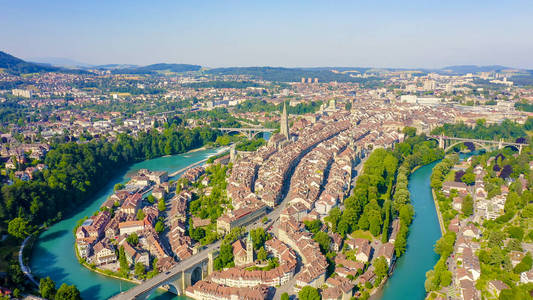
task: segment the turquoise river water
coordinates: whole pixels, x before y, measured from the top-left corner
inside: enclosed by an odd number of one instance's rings
[[[31,270],[39,277],[49,276],[57,283],[75,284],[80,290],[84,299],[105,299],[123,290],[130,288],[133,284],[100,275],[81,266],[76,259],[74,251],[74,237],[72,230],[78,220],[93,213],[113,191],[113,186],[117,183],[127,181],[127,175],[143,167],[152,170],[163,170],[171,172],[180,169],[216,153],[217,149],[194,152],[149,160],[135,164],[124,170],[107,185],[100,193],[95,195],[93,201],[85,207],[80,207],[80,212],[54,225],[41,235],[34,247],[31,262]],[[389,300],[396,299],[424,299],[425,295],[424,287],[425,273],[437,262],[438,257],[433,250],[433,245],[440,236],[440,231],[429,184],[431,171],[436,162],[417,169],[409,178],[409,188],[411,195],[411,200],[416,212],[410,231],[406,253],[398,260],[394,273],[380,292],[371,298],[376,299]],[[151,298],[164,299],[186,299],[173,296],[168,293],[158,293]]]
[[[106,187],[99,193],[94,195],[94,200],[81,208],[79,212],[52,226],[40,236],[34,246],[30,266],[33,273],[39,277],[49,276],[57,283],[75,284],[81,292],[83,299],[87,300],[96,299],[105,299],[126,289],[130,288],[133,284],[101,275],[87,269],[79,264],[75,255],[74,248],[75,239],[72,231],[78,221],[85,216],[91,216],[99,207],[113,192],[113,188],[116,183],[126,182],[129,175],[142,168],[172,172],[183,168],[217,153],[218,149],[209,149],[177,155],[157,158],[134,164],[120,171],[118,175],[110,181]],[[157,292],[151,298],[164,299],[187,299],[173,296],[173,294]]]
[[[424,286],[425,278],[425,273],[435,265],[439,257],[433,250],[433,246],[437,240],[441,237],[440,229],[430,186],[430,176],[433,168],[437,161],[419,168],[409,176],[409,190],[411,197],[411,202],[414,207],[416,215],[410,227],[410,231],[407,242],[407,249],[403,256],[397,261],[395,269],[392,275],[382,288],[372,299],[391,300],[419,300],[424,299],[426,294]]]

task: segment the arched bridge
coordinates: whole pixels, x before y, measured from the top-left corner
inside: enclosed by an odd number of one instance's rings
[[[429,135],[428,138],[436,140],[439,144],[439,148],[444,149],[445,153],[452,149],[456,146],[465,142],[469,142],[484,149],[488,152],[492,150],[501,149],[508,146],[513,147],[521,153],[523,147],[529,144],[525,144],[510,142],[505,142],[502,138],[498,141],[489,140],[473,139],[465,138],[451,137],[440,135],[442,136]]]
[[[166,286],[171,293],[183,296],[186,288],[203,279],[212,271],[214,250],[218,249],[218,242],[207,249],[196,254],[182,261],[167,272],[163,272],[126,291],[112,297],[110,299],[124,300],[137,299],[148,299],[157,288]]]
[[[244,133],[247,137],[250,141],[253,137],[259,133],[269,132],[273,132],[276,130],[274,129],[257,127],[245,128],[229,128],[226,127],[222,128],[216,128],[219,130],[226,133],[235,132]]]

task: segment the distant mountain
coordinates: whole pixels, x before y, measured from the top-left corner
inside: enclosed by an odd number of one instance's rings
[[[53,66],[49,64],[27,62],[19,58],[13,56],[4,52],[0,51],[0,68],[9,73],[16,74],[32,73],[49,72],[54,72],[71,73],[80,74],[87,73],[86,71],[80,70],[67,69]]]
[[[128,64],[104,64],[106,65],[101,65],[95,66],[95,68],[100,69],[105,69],[109,70],[118,69],[129,69],[136,68],[140,67],[138,65]]]
[[[0,68],[1,68],[10,73],[18,74],[25,73],[51,72],[60,70],[59,68],[53,67],[49,65],[30,63],[18,58],[4,52],[0,51]]]
[[[455,74],[462,75],[469,73],[489,72],[493,72],[505,70],[516,69],[514,68],[498,65],[481,66],[473,65],[459,65],[457,66],[450,66],[439,69],[442,72]]]
[[[338,70],[338,68],[311,68],[294,68],[272,67],[231,67],[227,68],[216,68],[205,71],[209,74],[220,75],[246,75],[255,78],[269,81],[288,82],[297,82],[301,81],[301,78],[317,78],[321,82],[329,82],[333,81],[342,82],[358,82],[365,81],[365,79],[351,77],[349,74],[337,73],[330,71],[334,69]],[[346,68],[352,70],[356,70],[359,68]]]
[[[74,68],[88,68],[93,67],[92,65],[74,60],[68,58],[54,57],[44,57],[40,58],[34,58],[28,59],[29,61],[37,63],[45,64],[49,64],[53,66],[61,67]]]
[[[156,74],[164,72],[182,73],[184,72],[199,71],[202,67],[198,65],[182,64],[176,64],[158,63],[160,64],[155,64],[139,67],[128,68],[114,69],[112,72],[116,74]]]

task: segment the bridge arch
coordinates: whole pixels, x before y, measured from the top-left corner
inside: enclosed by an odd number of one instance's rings
[[[475,145],[480,147],[486,151],[486,152],[490,152],[490,147],[484,144],[480,143],[476,141],[459,141],[452,144],[445,148],[445,153],[449,151],[455,147],[455,146],[469,142]]]
[[[201,280],[202,280],[202,267],[200,266],[196,266],[193,270],[191,274],[190,281],[191,281],[190,284],[191,286],[195,284],[197,282]]]
[[[167,283],[168,287],[168,291],[174,294],[179,296],[183,295],[179,286],[174,282],[169,282]]]
[[[512,144],[508,144],[503,146],[505,147],[503,148],[513,148],[515,150],[520,152],[521,151],[519,147],[520,146],[517,146]]]

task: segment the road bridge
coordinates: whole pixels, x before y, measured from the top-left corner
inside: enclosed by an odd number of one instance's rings
[[[270,132],[270,133],[275,131],[275,129],[257,127],[243,128],[232,128],[225,127],[221,128],[215,128],[225,133],[236,132],[242,133],[246,135],[249,140],[250,140],[256,135],[259,133]]]
[[[220,248],[222,241],[220,240],[200,250],[194,255],[179,262],[168,271],[157,275],[126,291],[116,295],[109,299],[119,300],[142,299],[147,299],[157,288],[165,286],[169,288],[169,291],[179,295],[184,295],[187,287],[208,276],[213,270],[213,261]],[[260,217],[245,227],[245,231],[249,232],[255,228],[262,227],[268,230],[277,222],[282,211],[286,204],[288,199],[286,194],[282,201],[266,215],[268,221],[264,223]],[[357,147],[357,157],[362,158],[365,151]]]
[[[502,139],[498,141],[490,140],[475,139],[455,137],[450,137],[442,135],[440,136],[432,135],[428,135],[428,138],[436,140],[439,144],[439,148],[440,148],[447,152],[452,149],[456,146],[468,142],[480,147],[488,152],[498,149],[502,149],[505,147],[512,147],[516,149],[521,153],[524,146],[528,146],[530,144],[525,144],[513,142],[507,142]]]

